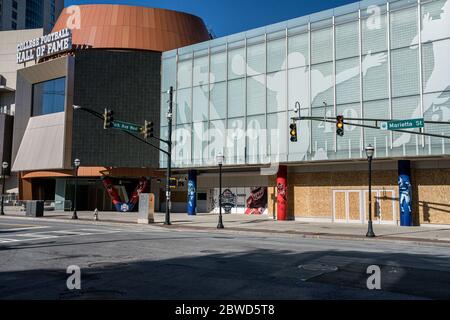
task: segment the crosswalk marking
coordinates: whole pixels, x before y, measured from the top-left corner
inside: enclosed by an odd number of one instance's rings
[[[13,232],[22,231],[26,231],[31,230],[42,229],[49,228],[45,226],[31,226],[29,227],[25,227],[15,228],[5,229],[8,231],[15,231]],[[6,225],[4,224],[2,223],[2,225]]]
[[[17,240],[12,239],[0,238],[0,243],[13,242]]]
[[[0,244],[22,242],[37,241],[49,239],[53,239],[66,237],[70,237],[83,236],[108,234],[124,232],[128,232],[127,230],[117,229],[96,229],[82,228],[84,229],[52,230],[35,232],[31,233],[32,232],[13,234],[9,234],[8,237],[0,237]],[[18,229],[14,229],[14,231],[21,231]],[[28,227],[27,229],[23,231],[29,231]],[[41,228],[49,228],[47,227],[38,227]]]

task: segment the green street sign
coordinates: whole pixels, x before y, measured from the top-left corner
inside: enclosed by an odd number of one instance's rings
[[[419,118],[421,119],[416,119],[400,120],[390,121],[381,123],[380,128],[382,130],[391,130],[391,131],[408,129],[419,128],[424,128],[425,123],[423,118]]]
[[[112,128],[124,131],[126,131],[134,133],[140,133],[142,129],[142,127],[138,125],[121,121],[116,121],[116,120],[112,122]]]

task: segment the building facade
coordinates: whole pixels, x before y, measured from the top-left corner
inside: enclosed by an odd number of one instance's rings
[[[16,87],[17,71],[25,66],[30,66],[34,64],[34,61],[30,61],[25,65],[16,63],[17,45],[26,40],[39,37],[43,35],[43,29],[32,29],[28,30],[6,31],[0,31],[0,112],[1,112],[13,115],[15,110],[15,91]]]
[[[402,215],[412,211],[413,224],[450,224],[450,163],[448,157],[450,150],[450,71],[448,60],[450,53],[450,0],[422,1],[402,0],[396,1],[368,0],[163,53],[162,101],[166,101],[169,87],[174,86],[176,101],[174,135],[173,164],[182,174],[192,167],[196,169],[195,189],[206,202],[202,211],[217,211],[217,153],[225,156],[224,188],[228,190],[231,212],[254,212],[252,202],[262,198],[259,211],[286,219],[364,223],[368,217],[367,164],[365,147],[370,144],[375,147],[373,208],[376,221],[380,223],[400,224]],[[424,128],[399,132],[381,129],[383,121],[419,118],[426,120]],[[291,117],[320,117],[324,120],[297,120],[298,142],[289,142]],[[346,122],[343,137],[336,135],[335,121],[325,121],[342,114]],[[164,115],[167,105],[163,104],[161,110],[161,135],[168,131]],[[287,212],[280,215],[280,204],[287,200]],[[160,166],[166,167],[165,155],[160,154]]]
[[[63,10],[52,32],[58,32],[71,28],[71,47],[64,52],[41,58],[36,65],[19,70],[17,76],[16,112],[14,122],[14,136],[12,150],[13,166],[11,171],[20,173],[20,195],[23,200],[33,199],[54,201],[57,209],[66,208],[73,198],[75,182],[74,159],[80,159],[77,208],[81,210],[110,210],[114,208],[126,211],[136,204],[130,202],[144,178],[150,190],[159,193],[158,179],[163,175],[158,172],[159,155],[157,151],[117,130],[103,130],[103,122],[85,111],[73,109],[74,104],[103,114],[105,108],[113,110],[115,119],[142,125],[145,120],[154,121],[155,128],[159,129],[161,80],[161,51],[207,40],[208,33],[202,20],[192,15],[161,9],[116,5],[78,5],[79,15],[74,17],[72,10]]]
[[[58,17],[64,7],[64,0],[0,0],[0,31],[12,30],[31,29],[43,28],[45,33],[49,33],[53,28]]]
[[[25,66],[16,64],[16,55],[17,45],[25,40],[41,36],[43,35],[43,29],[31,29],[28,30],[0,31],[0,162],[8,162],[9,166],[6,177],[6,191],[13,199],[18,191],[18,177],[16,173],[11,172],[12,158],[13,122],[13,118],[15,111],[15,103],[16,87],[17,71]],[[31,61],[26,64],[30,66],[34,64],[34,61]]]

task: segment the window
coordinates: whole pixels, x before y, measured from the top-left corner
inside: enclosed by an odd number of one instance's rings
[[[26,23],[26,28],[38,28],[43,26],[43,1],[33,0],[26,0],[26,18],[25,25]]]
[[[258,44],[248,46],[247,51],[247,74],[252,76],[258,74],[265,73],[266,59],[265,43],[260,43]]]
[[[13,21],[11,23],[11,28],[15,30],[17,29],[17,23]]]
[[[266,111],[265,102],[266,94],[265,75],[260,75],[256,76],[247,78],[247,115],[264,114]]]
[[[244,116],[246,106],[245,102],[246,90],[245,79],[236,79],[238,80],[228,81],[228,117],[230,118],[235,117],[239,117]]]
[[[12,18],[13,20],[17,20],[17,12],[13,10],[12,13]]]
[[[188,89],[184,89],[178,90],[177,95],[177,110],[176,108],[177,119],[176,123],[181,124],[190,123],[192,119],[192,111],[191,113],[192,108],[191,99],[191,90],[189,87]]]
[[[227,101],[227,89],[226,82],[217,83],[211,84],[210,101],[210,119],[213,120],[221,119],[225,119],[227,115],[227,105],[226,107]]]
[[[190,59],[188,60],[180,61],[178,65],[178,88],[180,89],[187,88],[191,87],[192,83],[192,60]]]
[[[37,116],[60,112],[64,112],[65,92],[65,77],[39,83],[33,84],[33,96],[32,115]]]
[[[17,10],[18,9],[18,5],[17,1],[13,1],[12,5],[13,9]]]

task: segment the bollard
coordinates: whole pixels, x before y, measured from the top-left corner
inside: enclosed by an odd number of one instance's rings
[[[94,221],[99,221],[98,215],[98,211],[97,207],[94,211]]]

